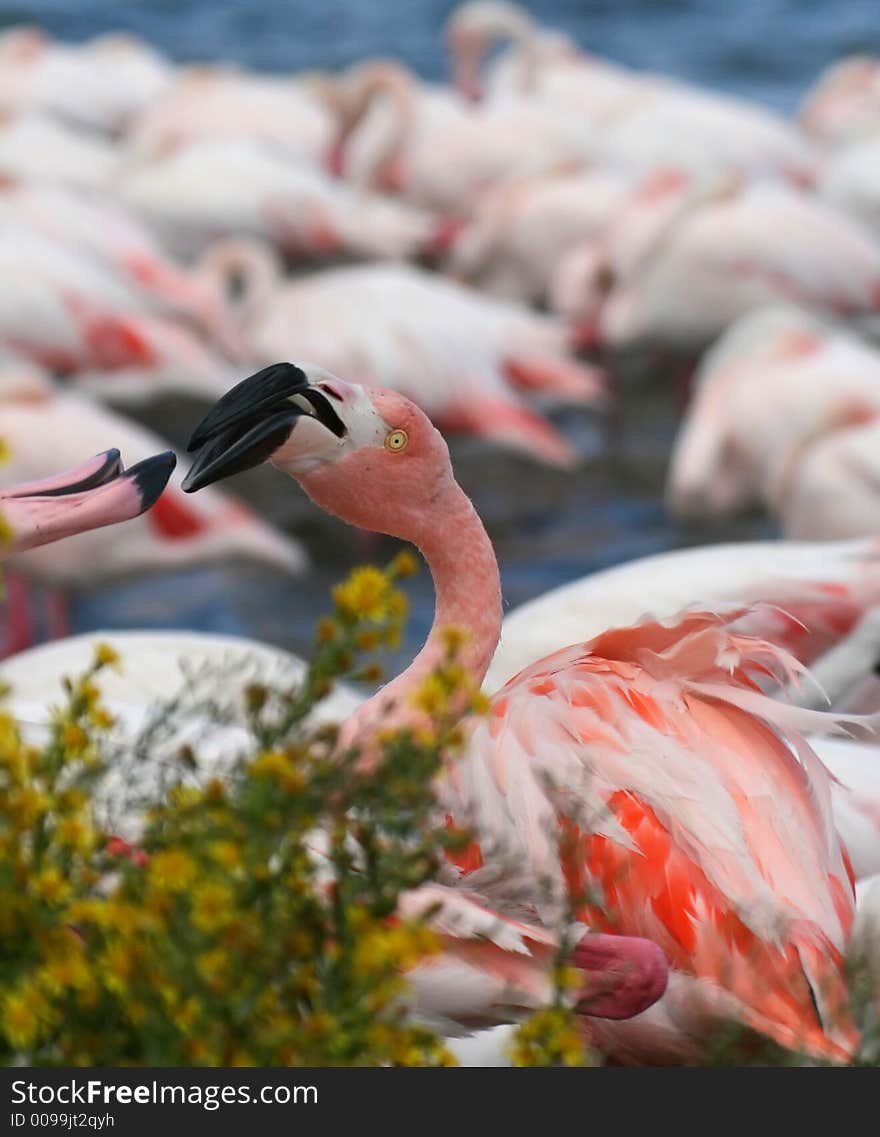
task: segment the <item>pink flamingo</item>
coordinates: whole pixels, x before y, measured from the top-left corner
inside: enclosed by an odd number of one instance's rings
[[[824,144],[835,146],[871,133],[880,125],[880,59],[867,55],[852,55],[839,60],[826,69],[808,92],[798,111],[798,118],[804,129]]]
[[[160,247],[149,228],[108,195],[81,192],[59,185],[10,180],[0,190],[0,222],[10,226],[24,226],[66,246],[97,258],[105,267],[143,297],[148,305],[159,313],[181,317],[194,323],[220,344],[229,343],[230,313],[220,297],[191,272],[175,263]],[[238,342],[229,345],[231,351],[241,350]]]
[[[125,471],[118,450],[110,449],[63,473],[15,485],[0,491],[0,516],[4,529],[0,555],[4,559],[79,534],[132,519],[150,509],[161,495],[176,464],[176,456],[169,451],[153,455]]]
[[[816,188],[822,199],[875,235],[880,234],[880,196],[877,189],[875,173],[880,156],[879,117],[877,129],[857,136],[851,141],[841,146],[827,157]]]
[[[793,302],[829,315],[855,319],[875,313],[880,299],[880,247],[869,233],[817,199],[783,185],[760,182],[742,184],[738,179],[696,183],[679,173],[670,172],[646,181],[634,194],[632,208],[623,210],[610,230],[580,253],[576,273],[561,266],[554,307],[582,328],[582,333],[614,350],[666,350],[692,359],[741,314],[775,301]]]
[[[488,107],[518,91],[547,113],[568,116],[590,127],[591,157],[638,174],[671,165],[695,174],[726,172],[779,175],[800,184],[811,184],[817,168],[817,157],[810,139],[792,123],[765,108],[659,76],[638,73],[582,53],[567,37],[537,27],[525,11],[510,4],[479,0],[454,11],[446,29],[458,88],[473,95],[481,94],[480,63],[491,46],[502,39],[514,44],[494,66],[487,83]]]
[[[282,149],[289,157],[316,165],[321,164],[332,143],[335,131],[334,115],[323,99],[320,84],[283,77],[263,76],[232,67],[200,66],[183,69],[176,79],[130,123],[125,139],[126,149],[134,155],[148,157],[160,155],[187,143],[212,138],[242,138],[260,139]]]
[[[805,457],[843,429],[869,423],[880,415],[880,390],[876,384],[880,357],[875,347],[795,306],[775,305],[748,314],[731,326],[699,363],[693,397],[674,446],[667,483],[667,502],[676,515],[717,519],[758,502],[784,518]],[[808,540],[875,533],[867,513],[860,528],[856,500],[845,524],[846,497],[823,496],[829,508],[807,508],[808,526],[785,524],[788,533]],[[845,472],[840,467],[834,481],[837,489],[844,490]],[[871,479],[868,475],[863,487],[868,492]],[[854,467],[852,487],[859,478]]]
[[[474,833],[476,845],[458,860],[463,879],[498,906],[512,905],[553,928],[574,892],[578,916],[597,930],[645,936],[661,945],[672,967],[670,1009],[686,1019],[671,1040],[681,1048],[692,1031],[704,1039],[719,1020],[734,1019],[790,1048],[843,1062],[854,1054],[859,1040],[847,1012],[842,960],[854,915],[854,889],[830,815],[828,775],[795,729],[829,717],[775,703],[754,682],[762,674],[797,670],[796,661],[771,644],[729,631],[722,616],[693,609],[665,622],[648,619],[563,650],[525,669],[493,698],[487,718],[467,724],[469,742],[461,759],[449,765],[438,789],[443,809]],[[223,397],[195,431],[190,445],[200,451],[183,486],[190,492],[266,457],[295,478],[320,507],[362,527],[377,528],[417,544],[430,565],[437,593],[434,628],[411,666],[359,709],[343,727],[343,744],[363,745],[364,772],[370,769],[370,737],[381,723],[420,724],[416,693],[446,651],[444,627],[466,629],[461,664],[481,682],[497,644],[501,623],[501,594],[495,553],[472,505],[454,480],[445,443],[422,412],[397,393],[349,385],[322,371],[280,363],[244,381]],[[643,1053],[675,1051],[648,1029],[637,1041]]]
[[[553,173],[504,184],[489,192],[480,202],[473,217],[453,235],[442,266],[446,273],[497,295],[538,304],[546,304],[556,269],[573,247],[600,236],[629,198],[630,180],[612,171],[588,169],[578,173]]]
[[[179,369],[205,375],[222,366],[222,355],[211,350],[203,338],[184,324],[156,314],[156,303],[145,295],[132,275],[126,280],[83,250],[62,244],[22,224],[0,232],[0,346],[7,352],[27,356],[56,370],[68,373],[91,369],[110,371],[126,367]]]
[[[85,189],[107,189],[121,167],[122,158],[119,149],[105,138],[64,124],[46,114],[34,111],[16,113],[0,110],[0,177],[30,180],[44,180]]]
[[[388,263],[335,268],[288,280],[282,279],[280,267],[266,247],[239,240],[217,244],[203,257],[202,270],[212,281],[232,276],[241,284],[243,332],[252,359],[265,363],[284,355],[323,359],[366,382],[400,390],[420,406],[444,429],[474,434],[554,464],[571,465],[576,458],[565,438],[543,417],[525,404],[515,388],[556,401],[597,406],[603,402],[603,375],[596,367],[576,361],[568,345],[568,331],[561,321],[511,302],[496,300],[413,265]]]
[[[361,67],[340,81],[341,133],[332,157],[335,168],[353,183],[375,189],[393,190],[415,204],[455,217],[470,215],[488,190],[511,179],[554,170],[579,168],[593,155],[590,132],[581,124],[549,111],[526,98],[511,98],[474,109],[445,90],[425,87],[396,63],[378,62]]]
[[[0,35],[0,108],[41,111],[74,125],[113,134],[123,130],[132,116],[161,94],[172,79],[174,69],[156,50],[133,36],[119,33],[100,36],[83,45],[64,44],[52,41],[41,29],[19,25]]]
[[[169,250],[187,259],[199,255],[215,239],[228,236],[249,236],[267,239],[290,257],[325,258],[334,254],[397,258],[405,258],[430,250],[434,244],[437,221],[431,214],[373,194],[360,193],[317,168],[296,161],[256,138],[208,138],[182,146],[154,160],[128,165],[117,180],[117,197],[149,222]]]
[[[589,120],[604,121],[622,113],[653,92],[652,86],[636,73],[583,52],[571,39],[561,33],[539,27],[522,7],[502,0],[477,0],[460,5],[452,14],[446,25],[445,36],[451,59],[455,87],[470,99],[490,101],[512,95],[528,95],[570,113],[578,112]],[[504,42],[509,46],[484,74],[483,61],[492,48]]]

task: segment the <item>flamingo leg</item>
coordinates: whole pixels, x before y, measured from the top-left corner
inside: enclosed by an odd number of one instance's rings
[[[70,615],[67,597],[61,590],[54,589],[49,592],[46,601],[46,614],[49,638],[53,640],[65,638],[70,635]]]
[[[31,588],[25,577],[15,572],[7,571],[4,578],[5,594],[5,634],[2,647],[2,657],[6,658],[32,645],[35,641],[35,632],[33,618],[33,600]]]

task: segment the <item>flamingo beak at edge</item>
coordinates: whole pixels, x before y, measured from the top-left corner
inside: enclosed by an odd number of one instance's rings
[[[258,465],[268,459],[290,436],[299,417],[315,418],[338,438],[345,436],[346,428],[326,397],[312,386],[305,371],[291,363],[277,363],[269,366],[240,382],[222,396],[192,433],[187,449],[198,453],[182,485],[183,491],[191,493],[222,479]]]
[[[118,449],[109,449],[72,470],[37,481],[16,485],[0,494],[0,513],[11,530],[11,547],[5,552],[19,552],[82,532],[134,518],[149,509],[162,493],[176,465],[176,456],[171,450],[149,457],[125,471]]]

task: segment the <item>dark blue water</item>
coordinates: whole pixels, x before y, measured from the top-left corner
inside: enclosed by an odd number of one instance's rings
[[[535,0],[526,6],[543,22],[566,31],[591,50],[636,67],[655,69],[792,109],[817,73],[840,54],[880,48],[877,0]],[[22,0],[0,4],[0,24],[21,21],[37,22],[59,36],[76,40],[112,29],[128,29],[145,37],[179,60],[227,59],[275,70],[345,66],[368,55],[393,55],[403,58],[427,78],[446,76],[441,36],[443,23],[456,4],[446,0],[137,0]]]
[[[507,603],[513,605],[592,570],[668,548],[702,542],[773,535],[772,526],[763,518],[746,518],[732,526],[685,529],[673,522],[662,507],[662,485],[677,420],[669,382],[659,374],[656,395],[631,398],[622,434],[605,445],[593,421],[570,416],[560,425],[583,445],[584,466],[573,474],[561,474],[463,440],[452,444],[457,474],[486,521],[499,555]],[[542,0],[529,6],[546,23],[565,30],[591,50],[636,67],[657,70],[792,111],[820,71],[843,53],[880,50],[877,0]],[[23,0],[0,6],[0,25],[29,20],[70,41],[121,28],[136,32],[178,60],[228,60],[277,71],[344,66],[370,55],[398,55],[428,79],[446,78],[441,29],[454,4],[445,0],[202,0]],[[230,485],[278,523],[299,535],[311,552],[315,569],[299,583],[261,566],[228,564],[132,578],[73,596],[71,615],[73,631],[121,627],[177,627],[251,635],[299,651],[307,650],[316,614],[325,608],[329,587],[351,565],[365,559],[382,560],[394,553],[393,543],[380,540],[368,544],[329,519],[315,517],[291,483],[269,470],[259,470]],[[413,617],[399,663],[423,636],[433,612],[430,582],[425,572],[412,583]],[[150,412],[149,423],[180,445],[193,421],[158,408]]]

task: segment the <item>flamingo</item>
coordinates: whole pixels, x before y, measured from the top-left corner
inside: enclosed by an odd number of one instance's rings
[[[407,258],[432,248],[437,224],[433,215],[376,195],[358,192],[315,167],[292,160],[259,140],[242,138],[201,140],[181,147],[151,161],[125,166],[116,184],[118,198],[149,222],[169,250],[185,259],[198,256],[216,238],[243,234],[272,241],[287,255],[319,257],[345,253],[353,256]]]
[[[592,155],[591,133],[583,124],[549,112],[526,98],[512,98],[474,109],[445,91],[423,86],[407,70],[391,62],[376,62],[360,67],[341,80],[337,98],[342,108],[340,136],[332,154],[334,167],[355,184],[375,189],[393,190],[415,204],[455,218],[470,215],[488,190],[511,179],[552,170],[580,168]]]
[[[305,80],[259,75],[231,67],[201,66],[183,69],[174,81],[130,123],[125,140],[126,150],[134,156],[147,158],[161,155],[187,143],[212,138],[240,137],[263,140],[279,148],[289,157],[315,165],[322,163],[332,143],[335,131],[334,113],[323,100],[318,82],[310,84]]]
[[[108,187],[120,168],[121,156],[116,146],[102,137],[65,124],[37,111],[10,112],[0,110],[0,177],[28,180],[43,180],[76,187],[95,189]]]
[[[845,855],[831,821],[829,776],[796,729],[829,717],[779,704],[762,694],[753,679],[768,670],[792,673],[797,661],[771,644],[727,630],[730,616],[692,609],[666,622],[649,619],[560,651],[524,670],[492,699],[486,719],[468,723],[465,754],[447,767],[438,789],[442,810],[474,834],[475,846],[458,860],[463,880],[502,910],[506,904],[552,928],[576,895],[576,913],[597,930],[645,936],[659,943],[670,962],[671,1009],[690,1016],[674,1041],[696,1030],[704,1038],[720,1020],[733,1019],[789,1048],[843,1062],[855,1055],[859,1039],[847,1011],[842,958],[853,923],[854,895]],[[322,370],[279,363],[243,381],[220,400],[194,432],[189,446],[199,452],[183,486],[189,493],[266,458],[296,479],[319,506],[356,525],[380,529],[415,543],[429,562],[437,591],[435,622],[425,646],[409,668],[359,708],[343,727],[342,744],[359,746],[365,775],[372,766],[371,737],[380,724],[421,725],[417,693],[447,651],[443,627],[463,628],[462,667],[481,683],[496,646],[501,624],[501,593],[494,551],[474,509],[454,480],[445,443],[423,413],[398,393],[348,384]],[[666,1055],[675,1049],[649,1030],[626,1046]]]
[[[798,119],[806,131],[828,146],[834,147],[872,131],[880,124],[880,61],[869,55],[851,55],[837,61],[823,72],[804,98],[798,112]]]
[[[245,505],[222,493],[198,502],[188,501],[181,493],[179,472],[151,510],[128,525],[124,542],[107,529],[73,536],[61,545],[18,553],[8,561],[15,572],[57,590],[80,586],[128,572],[167,568],[235,556],[260,560],[294,576],[304,571],[308,560],[300,544],[260,519]],[[161,438],[150,431],[74,392],[59,392],[38,371],[6,367],[0,383],[0,434],[10,451],[10,461],[0,469],[0,487],[41,479],[56,465],[74,461],[87,441],[95,452],[115,438],[129,455],[140,458],[168,448]],[[10,604],[7,651],[20,650],[34,638],[25,596],[10,583],[17,603]],[[57,611],[53,622],[63,627],[66,621]],[[45,438],[52,437],[52,447],[46,447]]]
[[[784,484],[771,504],[783,532],[794,539],[844,539],[877,533],[880,526],[880,460],[877,453],[880,440],[880,418],[860,425],[844,426],[822,435],[803,447]]]
[[[483,197],[473,218],[455,234],[442,265],[445,272],[491,293],[536,304],[547,304],[555,271],[572,247],[597,238],[629,197],[630,180],[617,173],[601,169],[587,169],[581,172],[548,174],[501,185]]]
[[[667,503],[677,516],[717,518],[759,501],[784,518],[790,511],[789,502],[805,456],[841,429],[869,422],[880,413],[880,390],[877,380],[880,357],[876,349],[845,330],[796,307],[774,305],[748,314],[732,325],[700,362],[692,400],[675,443],[667,483]],[[833,498],[828,509],[816,510],[806,528],[789,522],[785,529],[793,536],[824,538],[874,533],[867,515],[859,528],[856,500],[845,524],[846,496]],[[837,490],[846,489],[838,474]],[[841,528],[833,517],[840,510]]]
[[[220,298],[192,274],[172,261],[159,246],[150,230],[107,194],[91,194],[59,185],[10,181],[0,188],[0,224],[27,227],[63,245],[89,254],[142,296],[157,312],[188,319],[224,346],[230,340],[228,311]],[[229,348],[234,351],[241,347],[233,342]]]
[[[592,327],[592,337],[614,351],[663,350],[691,358],[708,346],[730,323],[748,311],[775,302],[793,302],[827,315],[856,320],[875,313],[880,295],[880,246],[866,231],[815,198],[780,184],[723,180],[699,184],[677,173],[650,179],[635,196],[633,210],[622,210],[614,226],[593,246],[571,255],[580,257],[577,273],[560,266],[554,306],[573,322]]]
[[[164,369],[205,377],[222,365],[222,356],[184,324],[154,313],[156,305],[144,296],[131,276],[127,281],[94,258],[23,225],[0,231],[0,347],[67,373],[90,369],[110,371],[126,367]]]
[[[54,42],[40,29],[19,25],[0,35],[0,107],[8,109],[39,110],[77,126],[114,134],[123,130],[133,115],[158,97],[171,81],[174,69],[155,49],[131,35],[118,33],[97,37],[86,44],[76,46]]]
[[[446,23],[445,36],[451,59],[455,86],[469,99],[492,101],[512,94],[523,94],[600,122],[614,117],[655,92],[653,86],[633,71],[586,54],[570,38],[559,32],[539,27],[522,7],[502,0],[477,0],[460,5]],[[507,42],[507,48],[482,77],[482,62],[493,46]]]
[[[205,255],[201,269],[213,280],[232,273],[243,285],[244,337],[256,362],[268,362],[283,354],[324,359],[366,381],[404,391],[445,429],[470,432],[557,465],[571,465],[576,458],[565,439],[540,415],[527,407],[512,386],[558,401],[597,405],[602,399],[603,377],[597,368],[576,361],[567,346],[567,330],[560,321],[512,303],[495,300],[415,266],[395,263],[362,265],[330,269],[282,282],[280,268],[264,248],[239,241],[217,245]]]
[[[823,199],[875,235],[880,234],[880,196],[877,191],[875,174],[880,154],[880,135],[876,129],[863,135],[858,135],[849,143],[842,146],[827,158],[817,185],[817,191]]]
[[[170,450],[154,455],[125,470],[118,450],[110,449],[63,473],[11,486],[0,491],[0,516],[4,529],[0,555],[4,559],[79,534],[135,518],[151,508],[163,491],[176,463],[176,457]]]
[[[454,11],[446,29],[457,87],[470,94],[480,94],[479,65],[491,44],[507,38],[515,45],[496,65],[488,83],[488,106],[514,91],[525,92],[541,109],[591,124],[591,157],[636,173],[673,166],[694,174],[730,173],[778,175],[800,184],[812,184],[819,161],[811,140],[792,123],[771,111],[730,96],[704,91],[680,82],[634,72],[583,53],[566,37],[538,28],[525,12],[511,4],[479,1]]]

